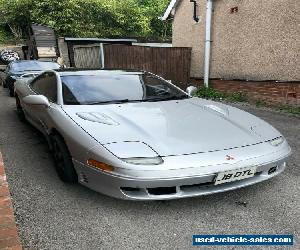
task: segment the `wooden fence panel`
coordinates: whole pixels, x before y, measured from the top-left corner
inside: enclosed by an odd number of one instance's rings
[[[183,89],[187,87],[190,76],[191,54],[191,48],[172,47],[168,48],[134,46],[105,44],[104,46],[105,68],[122,69],[132,69],[149,71],[171,81],[178,86]]]

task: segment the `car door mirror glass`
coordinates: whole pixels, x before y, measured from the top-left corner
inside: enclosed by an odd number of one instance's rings
[[[49,101],[46,96],[40,95],[30,95],[28,96],[27,96],[23,98],[23,102],[28,105],[39,105],[49,107],[50,105]]]
[[[190,87],[187,87],[186,91],[190,96],[194,95],[197,91],[197,87],[193,86],[188,86]]]

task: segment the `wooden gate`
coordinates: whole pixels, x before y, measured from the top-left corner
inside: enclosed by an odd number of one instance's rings
[[[75,67],[78,68],[100,68],[102,67],[101,58],[101,44],[96,44],[92,45],[80,45],[74,46],[74,57]]]

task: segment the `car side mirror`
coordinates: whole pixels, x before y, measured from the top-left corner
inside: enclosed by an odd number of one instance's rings
[[[27,73],[22,75],[21,74],[20,78],[33,78],[39,74],[31,73]]]
[[[25,97],[24,96],[23,101],[24,103],[30,105],[40,105],[48,107],[50,106],[49,100],[45,96],[41,95],[30,95]]]
[[[189,86],[188,88],[187,86],[186,92],[191,96],[197,92],[197,87],[193,86]]]

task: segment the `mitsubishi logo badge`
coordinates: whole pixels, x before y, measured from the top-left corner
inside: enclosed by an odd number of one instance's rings
[[[226,160],[230,161],[228,160],[234,160],[235,158],[229,155],[226,155]]]

